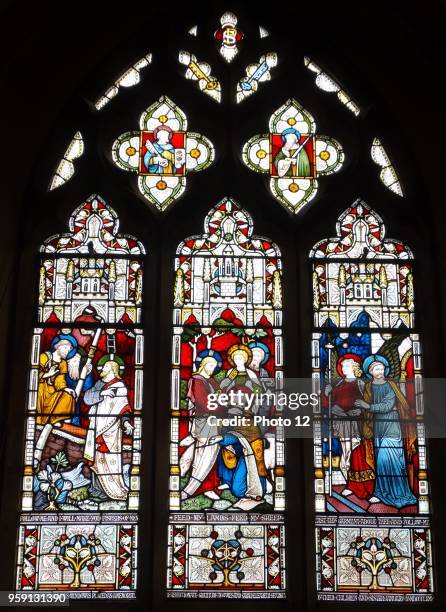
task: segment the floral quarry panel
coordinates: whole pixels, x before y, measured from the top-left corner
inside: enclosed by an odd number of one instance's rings
[[[319,242],[312,250],[314,327],[312,350],[314,384],[320,391],[320,403],[315,412],[314,464],[315,468],[316,552],[317,587],[319,599],[354,601],[432,601],[433,591],[428,465],[424,423],[421,341],[415,327],[414,283],[412,266],[413,255],[409,248],[399,241],[385,238],[385,227],[380,217],[359,199],[338,218],[337,237]]]
[[[143,246],[135,238],[118,234],[119,222],[115,212],[98,196],[93,195],[74,211],[69,223],[70,231],[48,239],[41,248],[41,263],[39,275],[38,320],[31,342],[29,392],[26,413],[26,431],[16,590],[64,590],[72,597],[134,598],[137,578],[137,531],[140,483],[139,473],[142,429],[143,333],[141,327]]]
[[[228,415],[245,415],[245,424],[206,426],[209,394],[241,390],[247,393],[257,393],[281,384],[283,363],[281,326],[282,318],[281,262],[279,248],[268,239],[254,236],[252,221],[248,214],[228,197],[210,211],[205,221],[205,233],[185,240],[177,249],[173,320],[170,493],[168,597],[285,597],[284,537],[283,514],[285,505],[284,458],[283,431],[254,426],[253,413],[248,407],[230,406]],[[271,412],[275,406],[261,406]]]

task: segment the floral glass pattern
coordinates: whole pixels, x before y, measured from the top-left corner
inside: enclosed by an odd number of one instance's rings
[[[95,103],[95,106],[98,111],[103,109],[112,99],[118,95],[120,87],[128,88],[137,85],[141,79],[141,71],[149,65],[152,61],[152,54],[148,53],[129,68],[113,83]]]
[[[404,196],[402,188],[396,171],[387,154],[387,153],[379,138],[374,138],[371,149],[371,156],[373,160],[381,169],[379,176],[381,181],[389,190],[402,197]]]
[[[308,57],[304,57],[305,66],[312,72],[316,73],[315,83],[318,88],[329,93],[336,93],[339,100],[344,105],[357,117],[360,113],[360,109],[358,105],[346,91],[342,87],[336,79],[325,71],[316,63]]]
[[[82,135],[79,131],[76,132],[56,170],[51,180],[49,190],[51,191],[59,187],[71,179],[75,172],[74,164],[74,160],[81,157],[84,151],[84,143]]]

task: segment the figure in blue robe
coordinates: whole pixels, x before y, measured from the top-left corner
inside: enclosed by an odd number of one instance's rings
[[[364,372],[374,380],[367,382],[364,391],[364,399],[355,401],[356,406],[366,409],[373,417],[374,457],[375,485],[374,494],[370,501],[374,503],[382,502],[387,505],[399,508],[417,504],[417,499],[411,490],[409,483],[409,476],[407,466],[407,451],[414,452],[415,444],[414,438],[406,434],[404,440],[402,434],[401,418],[406,419],[408,415],[408,404],[395,381],[384,378],[389,370],[389,365],[386,359],[378,354],[367,358],[363,365]]]
[[[372,402],[369,409],[374,416],[375,483],[374,496],[380,499],[385,504],[399,508],[417,503],[417,499],[410,489],[402,436],[399,413],[396,405],[397,399],[395,392],[389,382],[381,384],[372,383]]]
[[[223,439],[219,443],[221,447],[217,462],[217,472],[221,483],[227,485],[232,494],[238,498],[242,498],[246,496],[250,488],[248,469],[246,461],[246,454],[247,444],[242,444],[242,438],[229,431],[223,435]],[[263,496],[266,492],[266,476],[258,476],[260,483]]]
[[[143,159],[145,167],[150,174],[167,174],[171,175],[177,173],[177,169],[174,164],[175,158],[175,148],[171,143],[173,132],[168,126],[163,125],[156,127],[153,133],[155,139],[149,147],[150,141],[145,142],[147,149]]]

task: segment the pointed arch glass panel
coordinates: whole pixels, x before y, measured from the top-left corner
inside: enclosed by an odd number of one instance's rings
[[[254,426],[253,413],[248,406],[235,402],[228,406],[228,416],[237,418],[226,425],[208,421],[208,416],[222,417],[221,406],[213,403],[222,394],[243,390],[252,395],[282,382],[283,353],[282,344],[281,258],[279,249],[271,240],[253,235],[253,222],[249,214],[230,198],[225,198],[210,211],[205,220],[204,234],[187,239],[179,245],[175,262],[175,283],[173,317],[169,543],[167,581],[169,597],[205,597],[280,598],[285,596],[285,549],[284,516],[285,500],[283,431]],[[274,406],[261,407],[270,412]]]
[[[320,391],[320,402],[315,411],[314,465],[315,485],[317,590],[319,599],[342,601],[431,601],[433,592],[428,471],[423,414],[421,341],[415,325],[413,254],[409,247],[400,241],[386,238],[384,222],[365,202],[358,200],[337,220],[337,237],[320,241],[312,250],[314,330],[312,348],[314,386]]]
[[[70,596],[86,598],[134,598],[137,581],[137,536],[140,482],[139,473],[142,423],[143,337],[141,322],[144,247],[137,239],[118,233],[119,220],[114,210],[98,195],[92,195],[74,211],[69,221],[69,232],[46,239],[40,250],[37,320],[31,343],[28,403],[25,412],[26,433],[17,566],[16,590],[24,592],[61,591]]]

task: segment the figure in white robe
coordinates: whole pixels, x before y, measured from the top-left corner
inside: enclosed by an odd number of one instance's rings
[[[181,475],[184,476],[190,472],[190,478],[181,493],[181,499],[184,500],[191,496],[201,493],[214,500],[219,499],[219,495],[215,491],[218,485],[218,479],[215,466],[220,447],[218,443],[221,439],[217,425],[208,425],[208,418],[213,413],[208,411],[207,402],[209,394],[215,394],[218,387],[212,377],[219,365],[218,359],[213,355],[217,354],[213,350],[210,355],[202,357],[198,368],[189,381],[187,395],[190,413],[193,417],[190,429],[190,433],[179,445],[187,447],[180,460]]]
[[[122,443],[123,431],[130,436],[134,427],[130,423],[131,410],[128,401],[127,387],[120,377],[120,368],[118,362],[110,359],[103,364],[100,374],[101,380],[85,393],[84,402],[91,407],[89,411],[89,417],[90,421],[87,433],[84,451],[84,457],[90,464],[91,470],[96,474],[99,484],[107,496],[113,500],[122,501],[127,499],[129,490],[124,481],[122,470]]]

